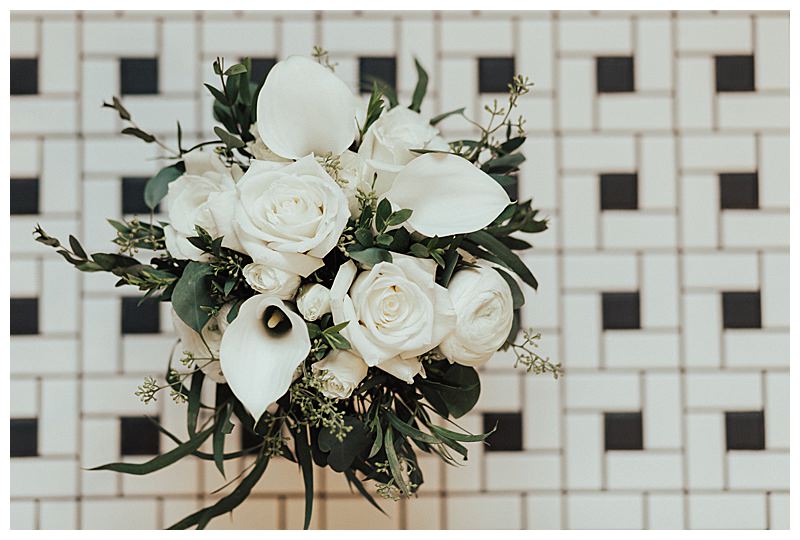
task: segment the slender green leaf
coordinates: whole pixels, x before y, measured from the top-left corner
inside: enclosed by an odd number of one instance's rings
[[[517,282],[513,277],[503,270],[495,266],[494,268],[506,282],[509,286],[511,292],[513,304],[513,309],[518,309],[523,306],[525,302],[525,298]]]
[[[402,494],[407,496],[409,493],[409,489],[404,479],[403,478],[399,462],[394,445],[394,433],[391,426],[387,426],[384,443],[384,447],[392,476],[393,477],[398,488],[401,490]]]
[[[491,430],[490,432],[482,434],[468,434],[456,432],[431,424],[429,424],[429,429],[444,438],[462,442],[478,442],[486,440],[486,438],[496,431],[496,427]]]
[[[299,426],[297,431],[293,432],[295,443],[295,451],[303,476],[305,492],[305,507],[304,530],[309,530],[313,509],[314,484],[313,473],[313,468],[311,458],[311,452],[308,439],[307,427],[303,426]]]
[[[230,420],[233,410],[232,403],[227,403],[224,410],[215,425],[212,441],[214,462],[221,475],[225,478],[224,464],[225,458],[224,450],[225,436],[230,433],[234,427]]]
[[[230,106],[230,104],[227,97],[224,93],[213,86],[209,84],[205,83],[204,85],[209,91],[215,99],[221,103],[226,106]]]
[[[416,58],[414,59],[418,78],[413,95],[411,104],[409,108],[414,111],[420,112],[421,105],[427,90],[427,87],[429,78],[427,73]]]
[[[468,239],[484,247],[497,257],[504,265],[514,272],[526,283],[535,289],[538,289],[538,283],[532,273],[517,255],[490,233],[483,231],[479,231],[468,234]]]
[[[143,475],[151,473],[161,469],[174,463],[198,449],[213,432],[215,426],[211,426],[205,430],[197,433],[187,441],[168,452],[160,455],[144,463],[137,464],[131,463],[111,463],[93,468],[89,470],[108,470],[121,473],[136,475]]]
[[[187,419],[187,431],[190,437],[195,434],[200,407],[200,400],[202,387],[205,376],[205,374],[199,369],[192,374],[188,398]]]
[[[447,118],[454,115],[460,115],[464,113],[465,107],[460,108],[440,114],[430,119],[430,124],[435,126],[442,121]]]
[[[80,243],[73,235],[69,235],[69,241],[72,251],[78,256],[84,259],[88,258],[87,254],[82,247]]]
[[[377,426],[377,434],[372,447],[368,455],[368,458],[372,458],[379,452],[383,445],[383,430],[380,423],[378,421]]]
[[[434,436],[423,432],[407,424],[401,420],[391,412],[387,412],[386,415],[392,425],[401,433],[418,441],[421,441],[430,444],[438,444],[443,442]]]
[[[138,128],[128,127],[123,129],[121,133],[125,135],[129,135],[140,139],[147,143],[151,143],[155,141],[155,137],[151,134],[147,133],[142,130]]]
[[[351,469],[347,469],[344,473],[350,485],[354,485],[360,494],[374,507],[383,514],[388,517],[388,515],[378,504],[372,496],[366,489],[361,481],[356,477],[355,472]]]

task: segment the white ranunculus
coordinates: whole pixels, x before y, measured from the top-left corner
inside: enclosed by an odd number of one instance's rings
[[[232,222],[236,199],[235,183],[230,170],[226,168],[217,156],[210,153],[196,151],[186,155],[184,159],[186,171],[182,176],[169,184],[166,200],[170,224],[165,227],[165,241],[168,250],[173,257],[180,259],[189,259],[199,261],[206,260],[210,257],[188,241],[186,237],[197,236],[195,225],[201,226],[214,238],[224,236],[223,246],[233,249],[241,249],[232,227]]]
[[[452,154],[430,153],[415,158],[398,173],[390,190],[385,195],[395,208],[411,209],[413,213],[407,222],[408,226],[428,237],[470,233],[481,229],[490,224],[511,202],[506,192],[494,179],[465,159]]]
[[[234,228],[245,252],[258,263],[306,277],[324,264],[322,260],[336,245],[349,217],[348,203],[343,191],[310,154],[291,165],[252,160],[250,167],[238,183],[239,199],[235,209]]]
[[[454,331],[444,338],[438,349],[452,362],[468,366],[480,366],[487,362],[502,345],[508,337],[513,323],[513,300],[509,285],[494,268],[481,267],[462,269],[454,274],[449,284],[448,289],[457,317],[457,323]]]
[[[330,302],[330,290],[326,287],[317,283],[312,284],[307,284],[302,286],[297,294],[296,303],[298,310],[307,321],[314,321],[331,311]]]
[[[455,315],[447,290],[435,283],[435,261],[393,253],[393,263],[383,262],[356,277],[357,269],[353,262],[349,261],[340,267],[331,289],[331,306],[334,323],[350,322],[340,333],[351,342],[353,349],[370,366],[383,367],[388,360],[387,372],[402,368],[399,377],[409,382],[421,368],[416,357],[434,348],[454,329]],[[400,364],[392,361],[398,359],[408,361]]]
[[[345,83],[324,66],[305,57],[291,56],[287,60],[279,62],[271,69],[260,92],[257,107],[257,128],[265,144],[271,151],[284,158],[299,159],[310,154],[323,155],[327,153],[338,156],[349,147],[357,135],[356,112],[357,100]]]
[[[300,284],[301,279],[299,275],[266,265],[258,263],[249,263],[243,269],[243,274],[249,286],[258,293],[269,294],[277,296],[283,300],[291,300],[294,296]]]
[[[395,177],[402,167],[419,155],[410,150],[415,149],[423,149],[449,151],[449,147],[436,128],[430,125],[429,121],[418,113],[402,106],[397,106],[382,115],[369,127],[359,148],[358,152],[378,176],[376,183],[376,192],[380,195],[390,188]]]
[[[368,366],[361,358],[345,350],[334,350],[321,360],[311,365],[312,372],[322,373],[323,382],[321,390],[324,395],[331,398],[340,399],[349,398],[358,385],[367,376]]]
[[[232,391],[257,421],[268,406],[285,394],[295,377],[296,368],[304,361],[310,351],[311,346],[306,323],[300,316],[293,312],[277,296],[258,294],[241,303],[237,316],[224,332],[220,347],[220,360],[222,369]],[[276,325],[285,323],[288,327],[281,333],[276,332]],[[276,311],[270,317],[264,317],[270,307]]]
[[[202,336],[184,323],[173,309],[172,314],[173,325],[180,342],[179,352],[191,354],[195,359],[195,364],[213,381],[221,384],[226,382],[219,360],[219,353],[222,336],[228,326],[227,317],[232,304],[227,304],[220,309],[217,315],[211,318],[202,330]]]

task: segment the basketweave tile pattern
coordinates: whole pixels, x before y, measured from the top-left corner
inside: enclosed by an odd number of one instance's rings
[[[211,464],[186,460],[156,475],[138,479],[82,469],[115,459],[139,460],[170,445],[141,416],[156,415],[170,428],[181,430],[183,411],[164,398],[146,408],[132,394],[144,375],[161,375],[173,340],[167,306],[137,305],[106,276],[81,275],[30,238],[37,221],[59,237],[77,231],[91,249],[109,248],[105,218],[140,212],[141,179],[156,171],[155,149],[119,135],[120,122],[99,104],[119,93],[140,124],[171,138],[177,118],[190,138],[198,139],[211,131],[210,97],[201,90],[214,55],[254,57],[262,78],[276,58],[307,53],[315,43],[330,50],[338,72],[355,91],[366,74],[395,79],[402,99],[409,100],[415,82],[414,55],[429,69],[431,81],[425,114],[462,106],[477,117],[516,71],[529,75],[537,86],[519,105],[528,122],[527,159],[516,190],[550,215],[552,226],[527,257],[543,286],[529,295],[521,320],[543,332],[542,348],[566,366],[566,376],[559,382],[516,372],[508,355],[498,354],[483,371],[483,398],[463,423],[470,430],[501,424],[492,447],[472,445],[470,465],[456,469],[425,459],[427,481],[418,498],[387,506],[388,518],[370,510],[337,475],[318,471],[319,498],[313,526],[323,528],[788,528],[789,398],[789,145],[788,12],[642,12],[326,13],[279,12],[51,13],[15,12],[11,18],[11,516],[13,528],[152,528],[165,526],[210,500],[204,495],[223,483]],[[302,484],[292,464],[275,462],[243,507],[212,525],[221,528],[294,528],[302,525]],[[471,134],[451,118],[443,127],[450,138]]]

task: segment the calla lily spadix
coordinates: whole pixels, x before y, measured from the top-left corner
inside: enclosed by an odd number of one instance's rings
[[[274,153],[284,158],[297,159],[311,154],[322,155],[329,153],[339,155],[349,147],[357,134],[356,113],[356,99],[346,84],[327,68],[305,57],[291,56],[287,60],[279,62],[271,69],[260,92],[257,107],[257,129],[265,145]]]
[[[306,324],[300,316],[293,312],[276,296],[260,294],[248,299],[241,305],[237,316],[224,332],[220,348],[220,361],[222,370],[232,391],[257,421],[268,407],[286,393],[293,380],[295,371],[310,352],[311,345]]]
[[[410,227],[428,237],[470,233],[481,229],[490,224],[511,202],[506,192],[495,180],[464,158],[452,154],[428,153],[415,158],[398,173],[386,197],[396,208],[411,209],[413,213],[407,222]]]

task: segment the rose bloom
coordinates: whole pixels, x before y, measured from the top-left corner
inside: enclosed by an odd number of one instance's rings
[[[212,317],[202,329],[202,337],[180,319],[173,308],[172,313],[173,326],[180,341],[180,352],[189,353],[195,358],[195,365],[213,381],[221,384],[227,382],[221,370],[219,358],[220,346],[223,334],[228,326],[227,317],[232,304],[226,304],[219,311],[216,316]]]
[[[418,113],[402,106],[397,106],[382,115],[369,127],[357,152],[378,175],[375,188],[378,196],[390,188],[396,174],[408,163],[419,155],[410,150],[415,149],[423,149],[449,151],[449,147],[436,128],[430,125],[429,121]]]
[[[461,270],[455,273],[449,284],[448,289],[457,318],[454,331],[443,339],[438,349],[452,362],[473,367],[484,365],[502,345],[508,337],[513,323],[513,300],[509,285],[494,268],[476,267]]]
[[[340,332],[351,343],[353,350],[370,366],[376,366],[408,382],[422,369],[417,357],[437,346],[443,337],[454,329],[455,317],[447,290],[435,283],[436,262],[393,253],[393,263],[382,262],[356,276],[357,268],[351,260],[341,266],[331,289],[331,308],[335,325],[349,320],[349,324]]]
[[[235,209],[234,226],[244,251],[253,258],[254,262],[306,277],[324,264],[322,258],[335,247],[350,215],[347,200],[342,190],[311,155],[289,164],[253,160],[247,171],[238,182],[239,200]]]
[[[367,375],[368,367],[361,358],[345,350],[334,350],[321,360],[311,365],[312,373],[322,373],[322,394],[328,397],[338,399],[345,399],[350,397],[357,386]]]
[[[284,300],[289,300],[293,298],[300,284],[300,276],[292,273],[286,272],[280,269],[257,263],[249,263],[242,270],[245,280],[252,289],[259,293],[275,295]]]
[[[331,311],[330,304],[330,290],[326,287],[317,283],[303,285],[300,289],[297,295],[296,302],[297,309],[307,321],[314,321]]]
[[[232,228],[232,223],[236,201],[236,185],[229,169],[214,154],[202,152],[192,152],[185,157],[186,173],[169,184],[167,197],[169,224],[164,228],[166,247],[174,258],[206,261],[210,257],[188,241],[186,237],[197,236],[195,225],[202,227],[214,238],[224,236],[223,246],[233,249],[241,249]]]

